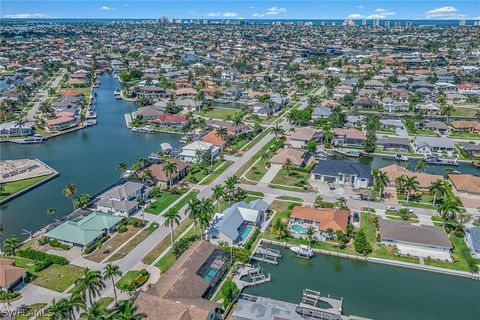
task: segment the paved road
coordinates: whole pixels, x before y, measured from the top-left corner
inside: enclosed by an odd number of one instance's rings
[[[49,97],[48,90],[51,88],[56,88],[66,73],[66,69],[60,69],[59,74],[56,78],[47,85],[45,89],[39,89],[36,94],[38,101],[34,103],[32,107],[28,112],[26,117],[27,121],[33,122],[35,119],[34,117],[38,111],[42,103],[48,99]]]

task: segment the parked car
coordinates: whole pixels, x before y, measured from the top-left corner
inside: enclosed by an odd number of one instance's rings
[[[358,212],[354,212],[353,215],[353,222],[357,223],[358,222],[360,221],[359,213]]]
[[[388,205],[390,206],[387,206],[386,210],[389,211],[397,211],[398,209],[396,207],[392,206]]]

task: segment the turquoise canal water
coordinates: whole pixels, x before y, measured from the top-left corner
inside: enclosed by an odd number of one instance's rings
[[[23,229],[34,232],[51,222],[52,218],[47,215],[48,208],[56,208],[58,218],[68,214],[72,211],[72,202],[63,196],[62,190],[68,182],[72,182],[76,185],[78,194],[83,193],[95,194],[120,179],[120,172],[114,168],[120,162],[131,164],[141,157],[147,157],[150,153],[159,149],[162,142],[169,142],[174,148],[179,146],[180,136],[165,134],[146,134],[136,133],[126,128],[124,114],[135,110],[136,106],[132,103],[114,99],[114,89],[121,88],[121,84],[110,75],[103,75],[100,87],[95,89],[96,97],[95,104],[98,125],[50,139],[43,144],[29,145],[21,145],[6,143],[0,145],[0,159],[38,158],[61,173],[58,177],[23,195],[5,204],[0,207],[0,221],[3,226],[5,238],[12,235],[24,239]]]
[[[310,260],[298,258],[290,250],[274,247],[281,251],[282,257],[277,266],[261,263],[264,273],[271,273],[272,281],[267,283],[245,289],[245,293],[296,303],[300,302],[303,289],[307,288],[319,291],[324,295],[330,294],[334,298],[344,298],[344,314],[348,314],[375,319],[404,320],[420,319],[424,320],[461,319],[480,319],[480,282],[467,278],[451,276],[380,264],[364,262],[329,256],[318,255]]]

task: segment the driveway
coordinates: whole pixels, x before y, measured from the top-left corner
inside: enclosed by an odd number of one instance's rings
[[[68,294],[61,293],[35,285],[30,283],[17,291],[23,296],[17,300],[12,302],[12,307],[17,308],[23,304],[28,305],[36,303],[44,303],[49,304],[54,298],[58,301],[59,299],[64,298],[68,296]]]
[[[48,91],[51,88],[56,88],[62,79],[66,71],[65,69],[61,69],[59,75],[52,81],[50,83],[45,89],[40,89],[36,94],[37,99],[38,97],[38,101],[34,103],[34,104],[31,109],[29,109],[26,117],[27,121],[34,122],[35,120],[34,116],[35,116],[39,109],[42,103],[47,100],[49,96]]]
[[[282,165],[278,164],[272,164],[268,170],[259,182],[265,184],[269,184],[275,177],[282,168]]]

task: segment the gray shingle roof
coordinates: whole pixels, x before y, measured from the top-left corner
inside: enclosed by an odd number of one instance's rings
[[[331,176],[337,176],[338,173],[349,174],[355,174],[362,178],[370,178],[370,174],[371,170],[369,166],[346,160],[320,160],[318,164],[313,168],[312,173],[317,174]]]
[[[443,228],[422,225],[420,226],[415,226],[407,222],[403,222],[381,219],[379,219],[379,226],[381,238],[384,239],[414,243],[424,245],[431,245],[450,248],[452,247],[447,234]]]

